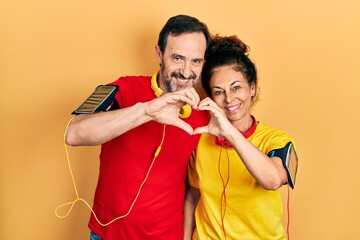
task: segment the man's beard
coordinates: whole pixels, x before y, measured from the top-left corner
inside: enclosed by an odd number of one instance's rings
[[[162,64],[162,78],[164,82],[167,92],[172,92],[180,90],[189,88],[189,86],[187,85],[178,85],[176,81],[170,79],[172,78],[176,78],[184,80],[188,80],[191,81],[192,87],[194,87],[195,83],[194,83],[197,78],[197,75],[195,74],[190,75],[188,78],[186,78],[179,72],[171,72],[169,77],[168,74],[167,76],[165,69],[164,64]]]

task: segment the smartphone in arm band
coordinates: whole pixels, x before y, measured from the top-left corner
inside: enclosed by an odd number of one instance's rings
[[[114,103],[115,101],[115,95],[119,88],[118,86],[114,85],[101,85],[97,87],[94,91],[77,109],[72,112],[73,115],[84,114],[94,113],[97,112],[106,111],[110,109]]]
[[[292,142],[288,142],[285,147],[278,149],[273,150],[268,153],[268,156],[271,157],[275,156],[280,158],[287,173],[288,179],[288,183],[291,188],[294,189],[295,184],[298,165],[298,158],[294,146]]]

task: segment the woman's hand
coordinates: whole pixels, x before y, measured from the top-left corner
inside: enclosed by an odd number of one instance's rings
[[[214,135],[214,136],[225,137],[229,131],[229,130],[234,128],[230,121],[227,118],[223,111],[214,101],[209,98],[205,98],[200,102],[198,106],[198,110],[205,110],[209,111],[211,118],[209,124],[206,126],[201,127],[197,128],[194,130],[194,134],[208,133]]]

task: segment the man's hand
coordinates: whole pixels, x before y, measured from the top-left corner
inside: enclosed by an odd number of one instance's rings
[[[179,118],[179,112],[182,106],[189,104],[192,108],[197,109],[198,104],[200,100],[198,93],[196,92],[194,88],[189,88],[191,89],[187,89],[171,93],[167,93],[162,96],[155,99],[149,102],[147,107],[145,111],[147,115],[151,117],[153,120],[163,124],[172,125],[180,128],[190,134],[193,134],[193,130],[190,125]]]

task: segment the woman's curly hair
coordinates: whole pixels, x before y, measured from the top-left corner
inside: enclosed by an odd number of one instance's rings
[[[249,47],[239,39],[236,35],[229,36],[225,36],[213,35],[210,44],[207,50],[205,58],[205,63],[203,67],[201,79],[203,87],[208,96],[211,96],[210,81],[215,69],[224,66],[233,66],[235,71],[241,72],[247,81],[249,85],[253,85],[257,86],[257,73],[256,68],[253,62],[248,58]]]

